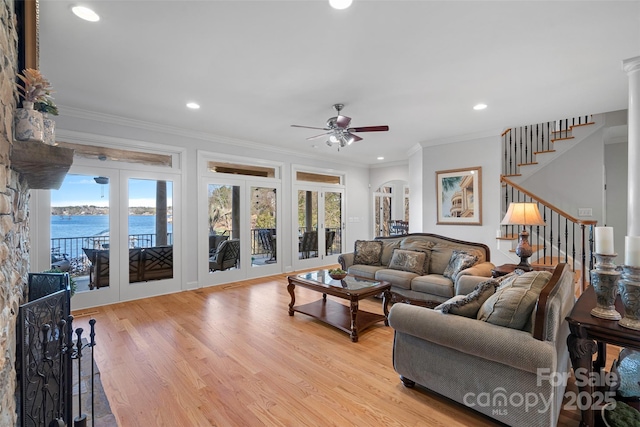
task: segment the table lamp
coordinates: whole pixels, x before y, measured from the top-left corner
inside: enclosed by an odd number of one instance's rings
[[[515,202],[510,204],[507,212],[501,223],[503,225],[522,225],[523,227],[519,234],[519,240],[515,252],[519,256],[521,260],[517,267],[525,271],[530,271],[534,268],[529,264],[528,259],[532,254],[532,249],[529,243],[529,234],[526,230],[526,226],[541,225],[546,225],[540,214],[536,203]]]

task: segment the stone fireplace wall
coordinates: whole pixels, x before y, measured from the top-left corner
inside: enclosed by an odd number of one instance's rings
[[[10,157],[13,129],[13,116],[17,100],[15,88],[17,65],[17,36],[15,16],[13,6],[15,0],[0,0],[0,7],[0,426],[15,426],[17,421],[15,396],[16,384],[15,362],[16,356],[16,322],[19,305],[23,302],[24,288],[29,268],[29,235],[28,212],[29,192],[25,185],[21,184],[18,174],[10,169]]]

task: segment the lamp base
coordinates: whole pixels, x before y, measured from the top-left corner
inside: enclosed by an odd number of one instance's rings
[[[520,269],[526,272],[533,271],[533,266],[531,266],[528,262],[528,257],[524,258],[525,257],[521,257],[521,261],[520,262],[516,267],[516,269]]]
[[[527,272],[533,270],[533,267],[529,264],[528,259],[532,254],[532,249],[529,243],[529,234],[524,227],[519,234],[519,241],[517,246],[515,252],[520,258],[520,262],[517,267],[522,270]]]

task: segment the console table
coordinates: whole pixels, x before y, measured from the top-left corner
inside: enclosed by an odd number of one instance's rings
[[[606,343],[633,349],[640,350],[640,332],[622,327],[615,320],[606,320],[591,316],[590,312],[596,305],[596,297],[593,287],[589,286],[581,295],[567,318],[570,330],[570,334],[567,339],[568,348],[572,364],[574,370],[581,368],[585,369],[589,373],[593,372],[598,373],[603,368],[606,361]],[[582,415],[580,426],[585,427],[594,427],[601,416],[593,409],[584,409]],[[584,392],[593,397],[597,387],[586,380],[585,385],[579,388],[579,392]],[[616,310],[623,315],[624,307],[618,295],[616,302]],[[592,356],[597,352],[597,359],[592,362]]]

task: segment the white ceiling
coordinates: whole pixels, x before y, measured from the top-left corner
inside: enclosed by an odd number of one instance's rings
[[[621,60],[640,55],[640,1],[387,1],[355,0],[351,8],[342,11],[331,9],[326,0],[252,1],[154,1],[81,1],[102,16],[98,24],[81,21],[69,11],[74,1],[40,0],[40,68],[56,89],[55,98],[64,115],[79,109],[261,144],[365,164],[377,164],[376,156],[385,156],[384,162],[405,161],[409,150],[418,143],[434,144],[464,135],[499,131],[507,127],[574,116],[625,109],[628,105],[628,77],[621,69]],[[319,131],[293,128],[291,124],[322,127],[333,114],[332,104],[345,103],[343,114],[352,118],[352,126],[390,125],[390,132],[358,134],[365,139],[342,150],[325,146],[324,139],[305,141]],[[197,112],[184,107],[189,100],[203,105]],[[484,111],[473,111],[472,106],[482,101],[490,106]]]

